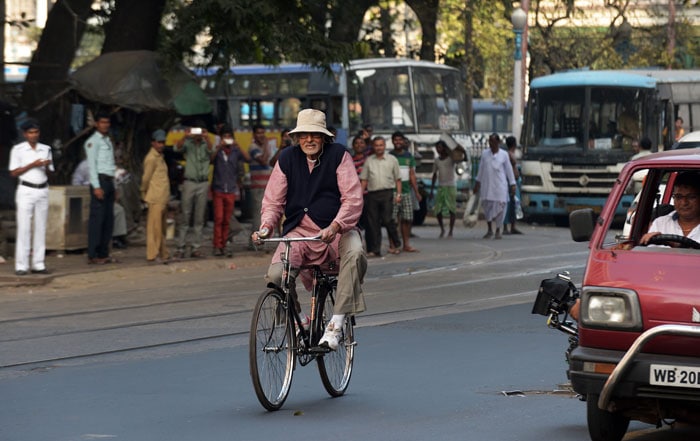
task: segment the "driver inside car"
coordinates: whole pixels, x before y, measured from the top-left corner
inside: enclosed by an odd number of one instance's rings
[[[679,173],[674,183],[673,194],[673,201],[675,210],[667,215],[656,218],[652,223],[647,233],[643,235],[639,243],[643,245],[648,245],[653,237],[662,234],[668,234],[686,237],[700,243],[700,173],[696,172],[683,172]],[[678,246],[678,243],[673,243],[669,242],[669,246]]]

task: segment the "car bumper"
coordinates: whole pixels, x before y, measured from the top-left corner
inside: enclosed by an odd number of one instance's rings
[[[612,400],[635,398],[644,398],[700,402],[700,388],[697,381],[687,387],[679,386],[656,385],[651,383],[652,366],[682,366],[689,372],[695,372],[695,376],[700,375],[700,358],[646,353],[641,352],[645,343],[659,335],[681,335],[700,336],[700,326],[665,325],[650,329],[639,337],[627,352],[578,347],[572,353],[569,373],[573,389],[578,393],[585,396],[590,395],[600,396],[599,408],[606,409]]]

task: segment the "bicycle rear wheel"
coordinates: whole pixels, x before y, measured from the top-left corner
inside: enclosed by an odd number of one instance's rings
[[[321,379],[324,387],[329,394],[333,397],[343,396],[349,384],[353,366],[355,342],[354,339],[354,330],[352,317],[346,317],[341,340],[337,350],[329,352],[317,358],[317,363]],[[336,287],[334,285],[330,292],[328,292],[323,303],[322,317],[323,321],[323,330],[333,315],[334,302]]]
[[[258,400],[267,410],[274,411],[280,409],[287,397],[290,389],[294,367],[293,326],[282,296],[277,290],[270,289],[260,296],[255,307],[251,323],[249,347],[249,362],[251,378]]]

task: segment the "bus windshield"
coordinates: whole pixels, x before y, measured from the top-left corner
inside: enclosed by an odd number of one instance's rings
[[[640,138],[642,126],[647,128],[644,102],[646,95],[645,89],[629,88],[587,87],[561,87],[541,89],[532,92],[529,105],[532,110],[525,131],[525,147],[545,147],[550,148],[575,147],[580,149],[601,151],[612,150],[632,152],[632,141]]]
[[[404,66],[390,68],[362,68],[352,69],[348,74],[348,102],[351,132],[357,131],[366,123],[371,123],[377,131],[401,130],[410,133],[437,133],[441,131],[465,131],[463,95],[460,91],[459,74],[454,70]]]

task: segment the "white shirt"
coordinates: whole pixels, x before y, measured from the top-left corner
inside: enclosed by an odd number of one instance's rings
[[[37,143],[36,147],[32,148],[29,143],[25,141],[13,147],[10,154],[9,169],[11,171],[28,165],[39,159],[43,160],[48,159],[52,160],[51,147],[45,144]],[[19,180],[37,185],[45,184],[48,179],[45,167],[34,167],[19,176]],[[53,160],[48,166],[50,171],[54,171]]]
[[[499,149],[495,155],[490,149],[485,149],[482,153],[478,173],[476,180],[480,183],[480,196],[482,200],[487,200],[505,202],[509,202],[509,185],[515,185],[514,174],[509,155],[506,151]]]
[[[683,236],[683,232],[678,222],[678,216],[674,210],[673,212],[667,215],[656,218],[652,223],[648,231],[651,232],[660,232],[663,234],[673,234]],[[697,242],[700,242],[700,225],[697,225],[687,236],[687,237]]]
[[[83,185],[90,185],[90,181],[89,164],[86,158],[79,163],[74,172],[72,176],[72,185],[76,186]]]

